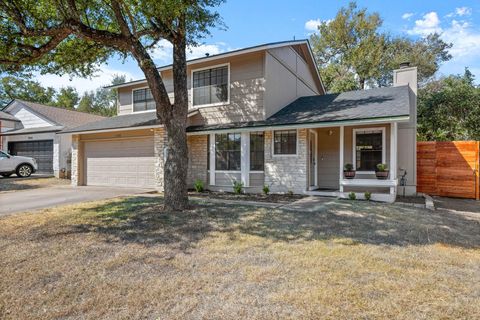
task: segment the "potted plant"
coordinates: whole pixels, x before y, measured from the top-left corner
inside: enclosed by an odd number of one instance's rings
[[[344,167],[344,177],[347,179],[353,179],[355,176],[355,170],[353,169],[353,165],[349,163],[346,163]]]
[[[380,164],[377,164],[375,172],[377,179],[385,180],[387,179],[389,175],[389,171],[387,165],[382,163],[378,163]]]

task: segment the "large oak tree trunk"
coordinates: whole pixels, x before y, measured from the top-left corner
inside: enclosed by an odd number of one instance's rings
[[[143,47],[139,44],[134,46],[134,55],[137,60],[140,67],[145,75],[150,89],[157,106],[157,114],[164,126],[167,137],[167,149],[165,153],[166,157],[164,164],[164,181],[165,209],[168,210],[180,211],[186,209],[188,205],[187,181],[188,161],[188,152],[186,130],[187,123],[188,103],[187,75],[186,62],[186,40],[184,35],[175,37],[173,42],[174,52],[173,66],[174,88],[174,96],[175,100],[172,106],[160,75],[152,59]]]

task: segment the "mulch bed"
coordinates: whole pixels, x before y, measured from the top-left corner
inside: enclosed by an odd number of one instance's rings
[[[215,192],[207,191],[200,193],[193,191],[189,191],[189,196],[196,197],[202,197],[212,199],[228,200],[247,201],[267,202],[274,203],[291,203],[303,198],[307,196],[295,194],[292,195],[288,194],[267,194],[269,195],[261,194],[238,194],[226,192]]]
[[[420,204],[425,204],[425,200],[423,197],[413,196],[404,196],[406,197],[401,196],[397,196],[396,201],[397,202],[407,203]]]

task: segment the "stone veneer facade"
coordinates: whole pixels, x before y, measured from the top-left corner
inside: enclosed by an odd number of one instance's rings
[[[164,157],[167,144],[167,136],[165,130],[162,128],[155,128],[154,131],[154,146],[155,168],[155,187],[159,192],[163,192],[164,188],[164,181],[163,177],[164,169]]]
[[[198,135],[194,136],[189,136],[187,141],[188,145],[188,171],[187,184],[188,188],[192,188],[195,181],[200,179],[203,183],[206,188],[208,185],[208,170],[207,166],[208,160],[207,161],[208,153],[208,135]]]
[[[76,186],[80,185],[79,176],[79,167],[78,169],[79,161],[79,136],[77,135],[73,135],[72,138],[71,162],[71,184],[72,186]]]
[[[297,155],[273,155],[273,148],[272,144],[273,138],[273,131],[265,131],[265,167],[264,171],[265,177],[265,184],[270,186],[271,192],[287,192],[291,191],[295,193],[302,193],[306,190],[308,173],[307,166],[307,129],[299,129],[297,132]]]

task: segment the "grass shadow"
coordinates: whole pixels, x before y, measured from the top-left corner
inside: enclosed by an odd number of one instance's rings
[[[103,235],[106,241],[120,241],[145,245],[166,244],[182,250],[186,250],[214,232],[247,234],[275,241],[311,241],[315,240],[332,241],[347,239],[349,244],[393,245],[398,246],[425,245],[437,243],[464,248],[480,248],[480,219],[439,211],[432,211],[415,208],[368,202],[354,202],[338,200],[328,202],[316,212],[290,211],[213,203],[206,201],[194,201],[192,209],[181,213],[164,211],[162,207],[162,199],[158,197],[143,197],[139,196],[108,202],[92,208],[85,208],[77,215],[78,219],[64,224],[63,228],[48,228],[51,232],[43,236],[92,232]]]

